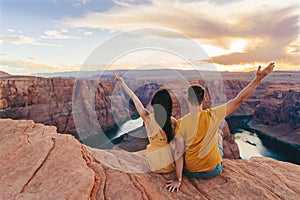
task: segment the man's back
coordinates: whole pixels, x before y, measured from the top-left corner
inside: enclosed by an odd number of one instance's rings
[[[261,66],[259,66],[255,77],[235,98],[230,100],[224,105],[203,111],[202,112],[203,106],[206,100],[205,95],[205,89],[199,85],[193,85],[188,88],[188,101],[190,113],[200,113],[196,120],[191,116],[187,115],[178,121],[177,133],[175,143],[175,151],[174,155],[176,164],[176,174],[177,180],[173,181],[169,181],[166,187],[171,191],[178,190],[181,184],[182,178],[182,172],[189,177],[198,178],[211,178],[220,174],[223,168],[222,159],[223,152],[222,151],[222,145],[218,143],[218,133],[217,135],[218,128],[222,120],[236,110],[254,91],[260,83],[262,79],[271,73],[275,67],[275,63],[270,63],[265,69],[261,70]],[[185,168],[183,165],[183,157],[185,144],[188,148],[185,154]],[[219,163],[214,168],[212,167],[215,163]],[[201,123],[205,123],[202,126]]]
[[[209,171],[214,169],[218,163],[222,161],[219,151],[218,146],[218,140],[217,131],[220,124],[222,120],[224,120],[226,113],[226,105],[222,105],[211,109],[203,110],[195,114],[188,114],[179,120],[178,119],[176,134],[176,138],[182,137],[184,140],[186,145],[185,160],[185,168],[192,172],[196,172]]]

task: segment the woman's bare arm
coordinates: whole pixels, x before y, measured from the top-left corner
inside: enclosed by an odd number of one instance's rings
[[[182,182],[182,174],[184,162],[183,156],[184,154],[184,140],[181,136],[181,138],[175,138],[175,151],[174,156],[176,168],[176,176],[177,180],[167,181],[167,185],[164,187],[167,189],[171,192],[175,192],[174,191],[178,192]]]
[[[143,105],[139,99],[134,93],[127,85],[121,77],[115,73],[114,72],[114,76],[116,80],[120,83],[123,88],[132,100],[140,116],[146,124],[147,119],[148,121],[149,112]]]

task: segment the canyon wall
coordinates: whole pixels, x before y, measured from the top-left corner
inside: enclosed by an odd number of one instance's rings
[[[115,83],[111,81],[100,82],[92,80],[80,80],[55,78],[49,79],[37,77],[9,77],[0,79],[0,118],[25,119],[31,119],[39,123],[56,126],[59,132],[70,133],[79,138],[77,134],[76,124],[74,122],[73,108],[77,109],[76,116],[81,118],[81,120],[86,122],[91,121],[91,113],[96,115],[98,118],[99,124],[104,131],[115,125],[114,117],[115,117],[122,121],[127,121],[129,112],[124,105],[122,96],[118,96],[114,95],[113,99],[117,102],[115,105],[118,112],[114,112],[115,116],[113,116],[110,106],[111,102],[111,96]],[[84,97],[75,102],[72,102],[73,89],[76,83],[77,94],[75,91],[74,96],[79,97]],[[95,94],[91,95],[86,93],[89,89],[93,89]],[[91,100],[95,102],[93,106],[89,104]]]
[[[106,145],[108,141],[107,137],[103,134],[98,134],[120,125],[132,116],[138,115],[132,102],[121,88],[112,78],[103,80],[89,80],[66,78],[49,78],[49,79],[37,77],[9,77],[0,79],[0,118],[23,119],[30,119],[43,124],[56,126],[59,132],[68,133],[72,134],[78,139],[82,140],[89,144],[95,140],[99,141],[103,141],[104,147],[111,147]],[[147,106],[154,92],[163,85],[172,85],[172,97],[174,105],[173,114],[178,119],[189,111],[186,99],[186,87],[181,80],[165,79],[156,81],[144,79],[142,80],[126,80],[126,82],[135,92],[145,106]],[[239,154],[238,149],[233,137],[229,133],[228,126],[224,125],[224,133],[228,133],[224,139],[225,153],[225,157],[232,158],[239,158]],[[211,105],[210,97],[205,104],[205,108],[210,107]],[[204,84],[203,80],[198,82]],[[97,135],[97,138],[92,137]]]
[[[292,85],[292,86],[279,89],[280,88],[274,88],[268,89],[265,95],[255,110],[252,120],[248,124],[249,129],[258,132],[260,136],[263,140],[264,144],[270,148],[284,153],[288,156],[290,160],[296,163],[300,164],[300,88],[300,84]]]
[[[120,150],[101,150],[88,147],[80,143],[69,134],[56,134],[56,127],[51,127],[24,120],[16,121],[8,119],[0,119],[0,199],[105,199],[298,199],[300,194],[300,166],[267,158],[258,157],[247,160],[223,160],[224,168],[220,176],[210,179],[195,179],[184,176],[179,193],[171,193],[164,189],[167,180],[175,179],[175,172],[168,174],[156,174],[149,172],[144,151],[132,153]]]
[[[63,78],[15,77],[6,77],[0,78],[0,118],[25,119],[30,119],[40,123],[57,126],[59,132],[70,133],[78,139],[86,139],[102,131],[106,131],[121,124],[132,116],[137,114],[132,102],[122,89],[116,83],[110,75],[100,80],[83,80],[71,78]],[[274,73],[260,84],[256,90],[228,119],[232,126],[232,121],[245,122],[242,128],[249,127],[277,140],[281,140],[297,149],[300,143],[299,128],[299,84],[299,73]],[[155,90],[164,85],[171,90],[174,107],[173,114],[177,119],[188,113],[188,105],[186,100],[188,84],[201,84],[206,88],[208,95],[204,108],[215,106],[235,97],[253,78],[253,73],[223,73],[221,79],[213,77],[206,81],[192,76],[194,74],[187,74],[187,80],[171,77],[145,78],[142,73],[138,72],[132,77],[127,77],[126,82],[135,92],[145,106],[148,104]],[[225,157],[238,158],[237,146],[232,135],[225,133],[224,144],[225,152],[233,152],[229,154],[225,153]],[[223,133],[229,132],[226,123]],[[142,142],[144,146],[148,142]],[[246,115],[247,121],[243,120]],[[234,117],[238,117],[230,121]]]
[[[245,102],[233,113],[232,112],[231,116],[242,116],[253,115],[257,106],[261,103],[260,102],[264,97],[266,90],[272,83],[268,81],[263,81],[256,89],[252,95],[247,98]],[[224,85],[225,87],[227,100],[229,100],[235,98],[241,90],[245,88],[250,82],[250,80],[224,80]]]
[[[99,133],[99,131],[106,131],[118,124],[119,125],[128,120],[133,115],[137,114],[135,109],[133,103],[129,101],[129,97],[117,86],[115,91],[116,82],[112,79],[106,80],[88,80],[69,78],[55,78],[27,77],[11,77],[0,78],[0,118],[23,119],[30,119],[43,124],[56,126],[59,132],[69,133],[79,138],[78,131],[81,131],[80,138],[84,139],[88,137]],[[146,105],[150,100],[154,91],[161,86],[155,83],[143,84],[139,82],[134,85],[136,92],[142,103]]]
[[[280,124],[285,124],[296,130],[300,128],[300,116],[299,118],[300,110],[300,88],[295,88],[287,87],[285,88],[267,89],[265,94],[257,108],[255,110],[254,114],[253,119],[265,125],[270,126],[276,126]]]
[[[284,155],[289,161],[300,164],[300,73],[298,72],[290,73],[277,73],[261,83],[253,94],[243,103],[239,109],[229,116],[227,120],[231,126],[248,130],[257,133],[264,145],[271,149]],[[226,93],[229,98],[235,96],[237,92],[241,90],[249,81],[225,80]],[[234,131],[235,127],[230,129]]]

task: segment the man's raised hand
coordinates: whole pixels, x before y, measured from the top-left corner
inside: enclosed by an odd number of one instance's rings
[[[273,62],[271,63],[267,66],[267,67],[262,70],[261,71],[261,66],[259,66],[257,72],[256,71],[256,76],[261,79],[262,79],[268,75],[272,72],[275,66],[275,63]]]

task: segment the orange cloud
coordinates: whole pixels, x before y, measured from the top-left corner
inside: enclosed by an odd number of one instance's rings
[[[282,1],[276,0],[271,2],[267,0],[244,0],[230,3],[218,4],[211,1],[178,1],[154,0],[149,3],[143,4],[126,3],[118,1],[117,6],[103,13],[91,12],[80,18],[67,18],[63,20],[65,24],[74,27],[83,27],[105,29],[117,31],[126,31],[138,28],[153,27],[164,27],[176,30],[194,39],[196,39],[205,45],[210,45],[220,49],[229,50],[236,40],[243,40],[247,42],[243,49],[238,51],[228,51],[226,54],[213,57],[213,60],[217,63],[225,65],[235,65],[247,63],[263,62],[267,62],[271,60],[279,61],[281,60],[287,63],[300,63],[294,54],[300,50],[300,44],[294,41],[299,40],[299,17],[300,9],[298,1]],[[172,38],[172,35],[157,33],[153,32],[153,34],[158,34],[162,37]],[[287,51],[288,47],[295,50]]]

